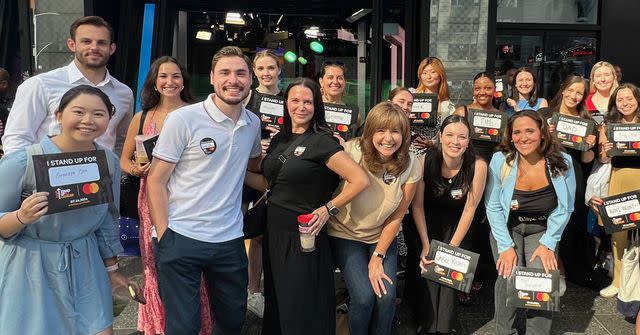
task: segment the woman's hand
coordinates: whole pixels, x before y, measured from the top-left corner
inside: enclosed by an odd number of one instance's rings
[[[314,217],[309,221],[311,232],[313,235],[317,236],[320,232],[330,217],[328,210],[326,206],[323,206],[313,211]]]
[[[608,140],[606,140],[600,143],[600,145],[601,153],[605,153],[607,157],[608,155],[608,151],[612,149],[613,147],[613,143]]]
[[[131,170],[131,174],[137,177],[146,177],[149,171],[150,167],[151,164],[147,162],[143,163],[139,163],[134,161]]]
[[[554,251],[550,250],[550,249],[543,245],[539,245],[534,252],[531,257],[530,262],[534,261],[536,257],[539,257],[542,262],[545,273],[549,273],[550,270],[557,270],[557,262]]]
[[[45,214],[47,213],[48,209],[48,202],[47,198],[49,194],[48,192],[36,192],[31,195],[25,199],[22,203],[20,208],[16,211],[16,215],[21,223],[25,225],[28,225],[36,221]]]
[[[142,304],[146,304],[146,300],[143,295],[142,290],[138,286],[138,285],[134,283],[129,281],[129,279],[121,274],[117,270],[112,272],[108,272],[112,288],[113,289],[123,288],[127,289],[132,299]]]
[[[261,151],[263,156],[266,155],[268,149],[270,145],[271,139],[261,139]]]
[[[517,256],[515,251],[513,247],[511,247],[499,254],[499,257],[496,264],[496,268],[499,276],[501,276],[506,279],[507,277],[511,276],[513,270],[517,264]]]
[[[512,108],[516,108],[514,107],[518,104],[517,103],[514,99],[510,98],[507,98],[506,100],[506,104]]]
[[[333,136],[338,139],[340,145],[344,147],[345,143],[346,143],[345,139],[341,136],[340,135],[339,133],[335,132]]]
[[[427,259],[429,252],[430,246],[427,242],[427,244],[423,246],[420,256],[420,260],[419,265],[422,271],[423,272],[427,272],[427,265],[428,265],[434,262],[435,261]]]
[[[554,124],[549,124],[549,132],[553,134],[556,130],[556,125]]]
[[[596,142],[596,136],[592,134],[586,137],[585,141],[588,145],[589,149],[593,148],[595,146]]]
[[[368,265],[369,279],[373,289],[374,293],[380,298],[382,297],[382,294],[388,294],[385,286],[384,281],[385,279],[390,285],[394,285],[392,281],[384,272],[383,263],[383,259],[376,256],[372,256]]]
[[[600,206],[603,204],[603,200],[599,197],[594,195],[594,197],[593,195],[589,201],[589,204],[596,214],[599,214],[599,211],[598,206]]]
[[[422,136],[416,136],[413,140],[412,142],[415,147],[419,149],[422,149],[430,147],[434,144],[433,143],[431,140],[427,139]]]

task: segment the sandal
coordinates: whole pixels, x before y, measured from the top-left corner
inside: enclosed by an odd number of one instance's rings
[[[458,295],[458,303],[465,306],[470,305],[471,301],[471,295],[467,293],[461,292],[459,292]]]
[[[473,282],[472,284],[471,293],[474,294],[478,294],[482,288],[483,286],[484,285],[480,282]]]

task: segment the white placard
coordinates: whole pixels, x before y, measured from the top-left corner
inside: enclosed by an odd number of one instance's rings
[[[585,126],[571,123],[561,120],[559,120],[556,127],[557,131],[583,137],[586,135],[587,131],[587,127]]]
[[[84,183],[96,181],[100,179],[100,175],[98,165],[97,163],[86,163],[88,164],[71,165],[67,166],[53,167],[48,170],[51,187],[55,187],[65,185]]]
[[[544,292],[548,293],[552,291],[552,279],[550,278],[535,277],[521,276],[516,276],[515,281],[515,288],[519,290],[531,291]]]
[[[414,102],[413,106],[412,107],[412,112],[422,112],[431,113],[432,109],[432,103],[430,102]]]
[[[614,142],[633,142],[640,141],[640,130],[632,130],[628,131],[624,130],[626,131],[615,131],[613,132],[614,136]]]
[[[260,105],[260,112],[261,114],[265,114],[279,116],[283,116],[284,112],[284,106],[280,104],[264,101],[262,101]]]
[[[492,128],[499,129],[501,125],[501,119],[499,118],[488,117],[476,115],[473,119],[473,126],[487,128]]]
[[[611,218],[637,212],[640,212],[640,203],[638,199],[634,199],[615,204],[605,206],[607,215]]]
[[[351,123],[351,118],[352,118],[351,114],[338,112],[330,111],[325,110],[325,120],[330,123],[337,124],[350,125]]]
[[[436,251],[434,259],[435,263],[442,266],[464,273],[468,272],[469,265],[469,261],[460,258],[441,251]]]

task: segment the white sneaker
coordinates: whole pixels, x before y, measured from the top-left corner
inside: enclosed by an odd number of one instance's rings
[[[560,296],[564,296],[567,287],[566,286],[566,277],[563,275],[561,275],[559,281],[559,294]]]
[[[614,297],[618,294],[619,288],[616,287],[612,285],[609,285],[609,286],[600,290],[600,296],[604,297],[605,298],[610,298]]]
[[[260,292],[256,292],[248,295],[247,304],[247,308],[258,317],[263,319],[264,309],[264,297]]]

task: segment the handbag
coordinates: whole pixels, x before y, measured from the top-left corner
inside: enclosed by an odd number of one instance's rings
[[[254,203],[250,203],[247,211],[244,215],[243,222],[243,231],[245,239],[249,239],[263,235],[266,227],[267,213],[267,203],[269,194],[281,172],[286,161],[290,158],[296,147],[298,147],[305,139],[309,137],[310,133],[308,131],[292,142],[278,158],[281,163],[277,169],[275,176],[269,183],[267,189],[261,197]]]
[[[589,207],[592,196],[596,196],[602,198],[606,197],[608,195],[609,183],[611,172],[611,162],[603,163],[596,161],[593,166],[590,174],[587,181],[585,192],[585,204]]]
[[[120,213],[121,217],[133,218],[134,219],[139,219],[138,208],[138,197],[140,186],[140,178],[125,172],[121,176],[120,207]],[[138,133],[138,135],[143,134],[143,125],[148,111],[142,111]]]
[[[638,244],[638,229],[631,231],[632,238],[629,247],[625,249],[621,262],[622,264],[620,275],[620,286],[617,298],[617,310],[627,318],[635,318],[640,308],[640,248]]]

